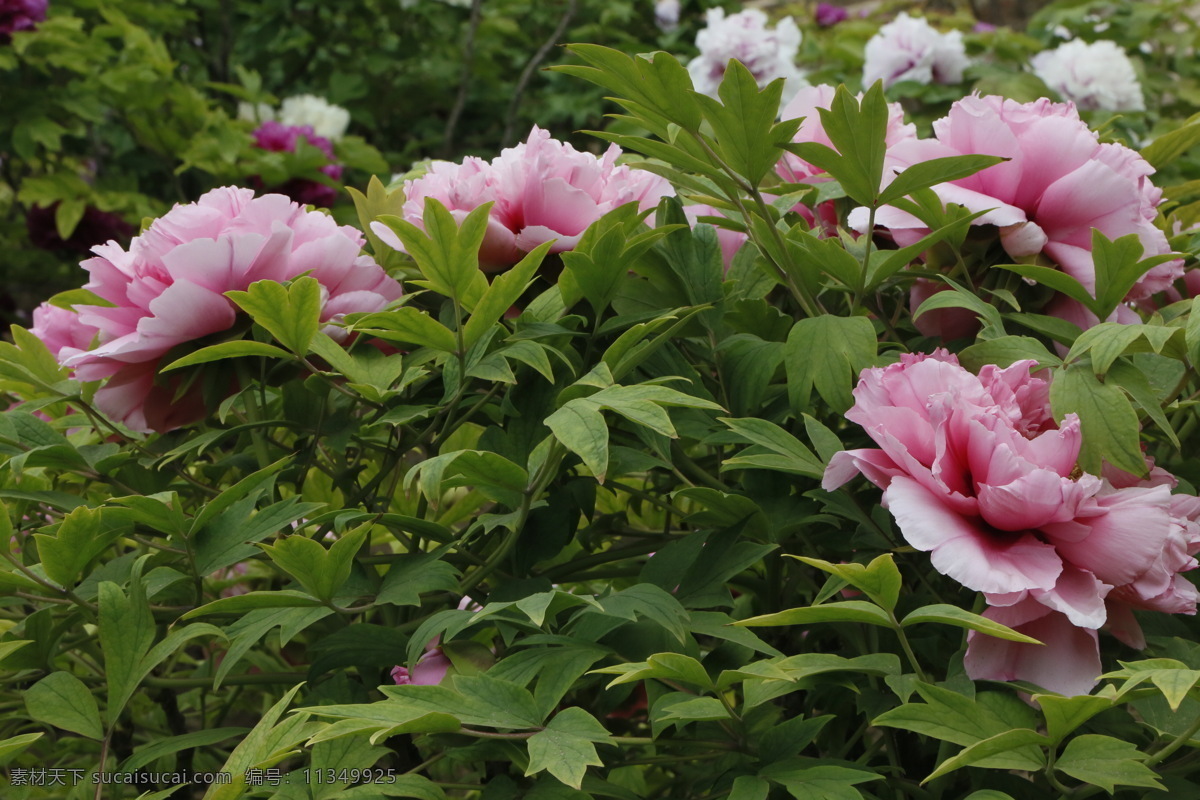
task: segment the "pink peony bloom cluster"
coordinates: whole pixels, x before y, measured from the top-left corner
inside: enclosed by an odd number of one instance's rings
[[[1023,645],[979,635],[971,637],[965,666],[971,678],[1028,680],[1064,694],[1087,693],[1101,673],[1095,631],[1108,621],[1115,635],[1134,646],[1144,643],[1130,607],[1194,615],[1200,594],[1180,573],[1198,566],[1193,556],[1200,548],[1200,499],[1170,494],[1174,479],[1160,470],[1147,482],[1123,474],[1110,480],[1076,471],[1081,440],[1079,420],[1071,413],[1057,426],[1049,413],[1048,383],[1030,374],[1034,361],[1020,361],[1005,369],[987,365],[977,377],[961,367],[954,356],[941,349],[931,355],[907,355],[890,367],[865,370],[854,392],[856,403],[845,416],[863,427],[880,448],[840,452],[829,463],[822,486],[832,491],[859,472],[884,490],[883,500],[909,545],[930,554],[934,569],[987,596],[989,617],[1042,640],[1045,646]]]
[[[736,60],[747,68],[761,88],[779,77],[785,80],[783,99],[784,103],[806,83],[803,72],[795,66],[795,62],[802,36],[793,19],[785,16],[772,31],[768,26],[768,16],[758,9],[747,9],[727,17],[722,8],[711,8],[706,13],[706,27],[697,34],[696,46],[701,53],[686,65],[696,91],[715,98],[730,60]]]
[[[175,348],[234,327],[238,310],[223,293],[243,289],[260,279],[283,282],[308,273],[321,284],[324,302],[320,320],[330,323],[346,313],[379,310],[402,294],[401,287],[370,258],[359,254],[364,240],[355,228],[339,225],[325,213],[307,211],[282,195],[255,196],[250,189],[226,187],[207,192],[198,202],[175,207],[132,241],[127,251],[114,242],[94,247],[95,256],[81,264],[92,276],[86,287],[113,306],[78,305],[78,316],[43,307],[33,330],[82,381],[108,380],[94,395],[98,409],[136,431],[165,431],[196,420],[205,412],[198,388],[175,400],[179,378],[164,379],[157,370]],[[98,346],[88,349],[93,336],[98,337]]]
[[[882,79],[885,88],[903,81],[912,81],[923,84],[955,84],[962,81],[964,69],[969,65],[960,31],[941,33],[922,18],[909,17],[904,11],[882,28],[866,44],[863,80],[864,86],[870,86]]]
[[[935,139],[906,138],[888,147],[886,172],[891,175],[914,164],[941,157],[971,154],[997,155],[1010,159],[965,178],[932,187],[944,202],[960,204],[971,211],[987,211],[973,224],[997,226],[1003,249],[1015,260],[1042,254],[1094,292],[1095,273],[1091,249],[1093,227],[1110,239],[1136,233],[1148,257],[1171,252],[1165,235],[1154,223],[1163,193],[1148,180],[1154,169],[1136,152],[1119,144],[1101,143],[1070,104],[1058,104],[1044,99],[1024,104],[994,96],[971,95],[955,103],[946,117],[934,122]],[[1127,299],[1137,300],[1166,289],[1182,274],[1182,261],[1171,261],[1152,268],[1132,289]],[[877,212],[876,222],[902,241],[915,238],[926,229],[913,215],[886,206]],[[1048,310],[1087,328],[1098,321],[1079,303],[1060,296]],[[867,209],[856,209],[850,216],[851,227],[865,232]]]
[[[278,152],[294,152],[301,140],[318,149],[332,162],[335,158],[332,142],[327,138],[317,135],[311,125],[288,125],[272,119],[260,124],[253,134],[256,146],[267,151]],[[281,193],[302,204],[323,207],[331,207],[337,199],[337,190],[333,187],[306,178],[294,178],[271,190]],[[334,180],[340,180],[343,173],[343,166],[330,162],[318,170]]]
[[[404,218],[421,228],[426,199],[437,199],[460,221],[472,210],[487,202],[494,202],[479,257],[483,269],[497,272],[516,264],[525,254],[544,242],[555,240],[549,252],[556,253],[573,249],[586,229],[608,211],[635,201],[643,211],[653,207],[661,197],[675,193],[668,182],[654,174],[615,164],[622,150],[614,144],[600,157],[577,151],[570,145],[556,140],[535,125],[526,141],[504,151],[490,162],[469,156],[460,164],[434,161],[426,175],[404,183]],[[399,237],[382,223],[374,222],[371,229],[389,246],[403,251]]]

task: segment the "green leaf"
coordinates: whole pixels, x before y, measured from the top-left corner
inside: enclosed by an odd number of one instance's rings
[[[258,591],[213,601],[185,613],[180,619],[187,619],[210,614],[230,614],[239,615],[245,612],[260,609],[285,608],[310,608],[322,605],[321,601],[307,594],[291,590],[274,590],[272,591]]]
[[[773,123],[778,114],[783,86],[783,80],[772,81],[760,91],[755,76],[739,60],[731,59],[718,88],[719,103],[713,98],[697,94],[695,98],[716,136],[716,147],[723,161],[750,184],[757,186],[782,156],[781,145],[790,143],[799,126],[799,120],[785,120],[777,125]]]
[[[897,627],[887,612],[875,604],[862,601],[845,601],[815,606],[796,608],[780,612],[752,617],[735,623],[736,625],[753,627],[764,626],[805,625],[824,622],[857,622],[892,628]]]
[[[1079,463],[1085,472],[1100,475],[1102,463],[1106,461],[1122,470],[1138,475],[1145,474],[1146,468],[1140,445],[1140,423],[1129,399],[1115,383],[1100,383],[1090,365],[1078,363],[1056,371],[1050,389],[1050,399],[1055,419],[1060,422],[1067,413],[1075,413],[1079,416],[1082,432],[1082,444]]]
[[[837,576],[861,590],[875,603],[888,611],[894,610],[899,597],[901,586],[901,576],[891,554],[883,554],[874,559],[869,565],[854,563],[835,564],[824,560],[798,556],[789,556],[829,573]]]
[[[1047,744],[1049,739],[1035,731],[1027,729],[1015,729],[998,734],[970,745],[955,756],[944,761],[931,774],[921,781],[921,785],[965,766],[983,766],[988,759],[1018,751],[1024,754],[1030,752],[1030,747]],[[1044,763],[1044,753],[1039,746],[1037,752],[1041,754]]]
[[[1146,756],[1129,742],[1102,735],[1085,734],[1071,740],[1054,764],[1056,769],[1078,780],[1099,786],[1112,793],[1117,785],[1149,787],[1160,789],[1164,788],[1155,773],[1141,762]]]
[[[482,337],[486,330],[496,323],[513,305],[530,285],[537,271],[553,242],[545,242],[528,253],[515,265],[506,271],[496,276],[472,311],[470,316],[463,328],[464,345],[468,349]]]
[[[916,163],[904,169],[886,189],[879,195],[878,204],[885,205],[921,189],[969,176],[996,164],[1009,160],[1001,157],[984,155],[962,155],[938,158]]]
[[[995,339],[979,342],[968,347],[959,354],[960,361],[967,369],[976,372],[986,364],[995,364],[1000,367],[1007,367],[1019,360],[1032,359],[1042,366],[1056,366],[1062,363],[1062,359],[1050,352],[1042,342],[1031,337],[1017,336],[1003,336]]]
[[[973,699],[944,688],[918,683],[915,687],[927,703],[908,703],[885,712],[874,719],[872,724],[899,728],[968,747],[978,742],[1015,729],[1034,729],[1036,719],[1031,709],[1015,697],[993,692],[980,692]],[[1032,770],[1040,769],[1046,759],[1038,747],[1027,746],[989,757],[977,764],[988,768]]]
[[[249,340],[235,340],[201,348],[172,362],[160,370],[164,372],[199,364],[240,357],[261,357],[291,359],[291,354],[281,348],[265,343]]]
[[[635,423],[643,425],[663,435],[676,438],[677,434],[664,407],[684,407],[717,410],[722,410],[716,403],[680,392],[661,385],[642,384],[631,386],[609,386],[587,397],[571,399],[544,421],[563,445],[580,456],[599,482],[603,482],[608,468],[608,428],[601,413],[602,409],[611,410]]]
[[[104,529],[101,510],[79,507],[63,518],[54,536],[39,533],[34,536],[46,575],[61,586],[71,587],[89,562],[124,533],[120,528]]]
[[[1140,150],[1140,154],[1157,170],[1176,160],[1190,150],[1200,142],[1200,122],[1192,122],[1158,137]]]
[[[428,313],[409,306],[404,306],[388,311],[379,312],[355,318],[352,325],[353,330],[391,341],[430,347],[449,353],[457,353],[458,346],[454,333],[432,317]]]
[[[715,688],[713,681],[699,661],[687,655],[672,653],[660,653],[651,656],[644,662],[617,665],[593,671],[598,674],[615,674],[619,676],[611,681],[606,688],[622,684],[651,679],[668,680],[710,690]]]
[[[728,800],[767,800],[770,789],[770,783],[760,777],[743,775],[738,777],[734,780],[732,788],[728,796]]]
[[[972,292],[959,285],[945,276],[941,276],[942,280],[951,287],[952,291],[938,291],[926,299],[913,314],[914,320],[932,310],[946,308],[965,308],[976,313],[983,324],[985,333],[994,336],[1004,335],[1003,321],[997,308]]]
[[[1136,282],[1148,271],[1155,266],[1177,258],[1177,254],[1168,254],[1141,259],[1144,249],[1138,234],[1132,233],[1111,241],[1097,229],[1092,230],[1092,253],[1096,279],[1096,302],[1093,310],[1101,320],[1106,320],[1124,300]]]
[[[13,737],[0,741],[0,765],[5,765],[15,756],[22,752],[31,744],[44,736],[44,733],[39,732],[21,735]]]
[[[104,656],[105,673],[108,686],[107,722],[110,726],[114,724],[141,678],[137,668],[155,640],[155,623],[145,599],[139,567],[133,573],[128,597],[114,582],[105,581],[100,583],[98,596],[99,612],[99,637]]]
[[[488,288],[487,280],[479,267],[478,253],[486,232],[491,203],[486,203],[471,211],[459,226],[452,215],[438,200],[431,198],[425,202],[423,219],[424,231],[402,218],[385,215],[379,217],[379,221],[391,228],[400,239],[406,250],[414,259],[425,280],[413,282],[450,298],[465,308],[474,308]]]
[[[1130,325],[1118,323],[1103,322],[1085,331],[1076,339],[1065,358],[1069,362],[1077,360],[1090,352],[1093,370],[1097,376],[1104,376],[1117,358],[1127,351],[1130,346],[1142,338],[1143,325]]]
[[[829,109],[820,109],[821,124],[832,144],[833,149],[815,142],[788,145],[786,149],[830,174],[856,203],[863,206],[877,206],[884,165],[888,111],[880,81],[863,95],[861,103],[843,86],[839,86]]]
[[[544,770],[573,788],[580,789],[588,765],[603,766],[604,762],[597,756],[595,744],[609,741],[610,734],[596,719],[581,708],[573,707],[559,712],[544,728],[528,740],[529,762],[525,775],[530,776]]]
[[[766,463],[760,455],[745,450],[742,455],[727,460],[722,464],[727,468],[757,467],[769,463],[777,470],[819,478],[824,474],[824,466],[808,448],[792,435],[777,425],[766,420],[757,418],[732,419],[720,418],[719,420],[752,445],[768,450],[776,456]]]
[[[1043,644],[1035,639],[984,617],[947,604],[934,604],[919,608],[905,616],[901,623],[902,627],[931,622],[939,623],[977,631],[998,638],[1018,642],[1038,645]]]
[[[140,747],[119,766],[121,772],[132,772],[160,758],[183,750],[211,745],[236,737],[242,737],[249,729],[238,727],[223,727],[203,730],[156,740]]]
[[[69,672],[58,671],[50,674],[25,691],[23,698],[28,713],[35,720],[97,740],[103,739],[103,734],[98,707],[94,696],[80,680]]]
[[[711,697],[695,697],[681,702],[673,703],[663,708],[662,713],[655,715],[655,722],[678,720],[683,721],[706,721],[725,720],[729,719],[729,712],[718,699]]]
[[[205,800],[235,800],[246,792],[246,771],[268,761],[274,756],[285,754],[306,737],[303,732],[297,730],[302,726],[307,713],[303,710],[281,723],[278,721],[304,684],[300,683],[293,687],[270,708],[230,755],[220,771],[230,774],[233,778],[232,783],[212,784],[204,796]]]
[[[860,316],[846,318],[826,315],[799,320],[792,328],[785,345],[784,360],[792,409],[799,414],[808,410],[811,391],[814,387],[831,408],[841,414],[853,404],[851,390],[863,369],[874,364],[877,348],[876,334],[870,320]]]
[[[304,276],[296,279],[287,287],[273,281],[258,281],[250,285],[247,292],[232,291],[225,294],[288,349],[300,356],[307,355],[310,342],[320,326],[319,318],[322,306],[320,284],[310,276]]]
[[[796,800],[861,800],[861,794],[853,787],[861,783],[884,779],[883,775],[861,768],[816,762],[818,766],[805,766],[813,761],[796,759],[768,765],[759,775],[781,784]]]
[[[1088,695],[1069,697],[1045,694],[1037,694],[1032,698],[1040,707],[1046,720],[1047,731],[1051,745],[1055,747],[1077,728],[1093,716],[1113,707],[1112,698]]]
[[[352,531],[345,533],[327,550],[320,543],[299,534],[286,537],[274,545],[259,545],[276,565],[291,575],[315,597],[326,602],[331,601],[336,591],[350,575],[353,560],[372,526],[365,524]]]
[[[438,591],[453,591],[457,589],[456,570],[453,566],[431,554],[409,554],[392,561],[375,599],[377,603],[388,603],[399,606],[420,606],[420,594]]]

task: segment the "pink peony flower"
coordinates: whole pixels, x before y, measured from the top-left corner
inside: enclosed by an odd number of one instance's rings
[[[571,145],[552,139],[548,132],[534,126],[527,141],[507,149],[491,162],[469,156],[461,164],[434,162],[423,177],[404,183],[404,218],[421,228],[426,198],[438,199],[459,221],[481,204],[492,202],[487,231],[479,254],[481,266],[488,271],[500,271],[518,262],[528,252],[546,241],[556,240],[550,251],[556,253],[573,249],[588,226],[618,206],[635,201],[643,211],[655,206],[660,198],[675,193],[668,182],[656,175],[615,164],[622,151],[614,144],[600,157],[577,151]],[[399,237],[382,223],[374,222],[371,229],[388,245],[403,251]]]
[[[1172,613],[1195,613],[1197,594],[1177,573],[1197,566],[1191,556],[1200,545],[1200,500],[1172,496],[1164,479],[1115,486],[1104,478],[1075,472],[1081,440],[1078,418],[1069,413],[1058,427],[1050,416],[1046,381],[1030,376],[1033,361],[1020,361],[1005,369],[986,365],[977,377],[968,372],[945,350],[929,355],[905,355],[896,365],[864,371],[847,418],[861,425],[881,448],[840,452],[829,463],[822,486],[831,491],[859,472],[884,490],[883,500],[910,546],[930,553],[934,568],[974,590],[984,592],[993,609],[993,618],[1020,618],[1019,625],[1046,618],[1042,625],[1062,625],[1055,611],[1073,626],[1093,631],[1108,620],[1106,598]],[[988,677],[1014,669],[1015,660],[996,667],[1006,645],[989,642],[973,663],[990,665],[967,670],[972,677]],[[1099,671],[1067,678],[1072,686],[1094,680]],[[1016,676],[1034,680],[1027,671]]]
[[[865,49],[863,84],[868,87],[882,79],[885,89],[901,81],[913,81],[923,84],[955,84],[962,81],[964,69],[969,65],[960,31],[940,33],[923,18],[913,18],[902,12],[891,22],[881,28],[868,42]]]
[[[35,30],[37,24],[46,20],[48,0],[0,0],[0,43],[7,43],[11,41],[11,34],[15,32]]]
[[[395,685],[435,685],[440,684],[453,664],[439,646],[433,645],[425,651],[411,670],[403,666],[395,666],[390,673]]]
[[[55,306],[49,303],[41,303],[32,314],[33,324],[30,331],[44,343],[48,349],[60,362],[71,356],[88,350],[94,342],[98,329],[82,322],[78,314],[72,311]]]
[[[747,9],[727,17],[722,8],[710,8],[706,13],[706,27],[697,34],[696,45],[701,54],[688,63],[687,68],[697,92],[715,97],[730,60],[737,60],[749,70],[761,88],[777,78],[784,78],[785,84],[782,97],[785,102],[806,83],[803,72],[796,67],[795,62],[802,36],[793,19],[785,16],[773,30],[769,28],[767,14],[757,9]]]
[[[77,324],[90,327],[100,338],[94,349],[60,347],[59,359],[83,381],[109,379],[95,394],[96,407],[135,431],[170,430],[203,415],[203,403],[196,390],[175,401],[179,378],[164,379],[156,373],[170,350],[233,327],[238,312],[223,292],[243,289],[258,280],[288,281],[308,272],[323,286],[322,322],[332,322],[348,312],[378,310],[401,295],[401,287],[370,258],[359,254],[364,240],[353,227],[340,226],[324,213],[306,211],[280,194],[255,197],[250,189],[226,187],[207,192],[197,203],[176,206],[131,242],[128,252],[114,242],[94,248],[96,256],[81,264],[92,275],[87,287],[114,307],[79,305]],[[69,339],[65,318],[53,313],[44,329],[52,342]]]
[[[318,149],[332,162],[335,158],[332,142],[327,138],[317,135],[311,125],[289,125],[270,119],[254,131],[255,146],[273,152],[295,152],[301,139]],[[305,178],[293,178],[272,190],[287,196],[301,204],[322,207],[331,207],[337,199],[337,190],[333,187]],[[318,170],[334,180],[340,180],[343,173],[343,166],[330,162]]]
[[[1102,144],[1070,104],[1057,104],[1044,99],[1024,104],[994,96],[971,95],[953,104],[948,116],[934,123],[935,139],[904,139],[888,149],[889,172],[935,158],[968,154],[998,155],[1010,159],[966,178],[932,187],[944,202],[960,204],[972,211],[987,211],[973,224],[997,226],[1003,249],[1015,260],[1042,254],[1094,292],[1095,273],[1091,250],[1092,228],[1098,229],[1111,240],[1129,234],[1137,234],[1147,257],[1171,252],[1165,234],[1153,224],[1163,194],[1148,180],[1154,170],[1139,154],[1119,144]],[[1158,265],[1141,278],[1127,297],[1135,301],[1166,289],[1182,272],[1181,260]],[[914,216],[886,206],[877,212],[876,223],[899,235],[911,235],[925,228]],[[850,216],[850,225],[861,232],[866,228],[866,209],[856,209]],[[1098,320],[1075,301],[1065,301],[1078,307],[1076,315],[1086,328]]]
[[[848,10],[844,7],[824,2],[819,2],[816,7],[814,14],[814,18],[817,25],[821,27],[830,27],[844,21],[848,18],[849,14]]]
[[[1031,599],[1026,600],[1012,606],[987,608],[983,616],[1040,641],[1042,645],[1013,642],[970,631],[967,635],[968,648],[963,660],[967,674],[975,680],[1026,681],[1066,696],[1089,694],[1102,670],[1096,630],[1075,626],[1067,616]]]

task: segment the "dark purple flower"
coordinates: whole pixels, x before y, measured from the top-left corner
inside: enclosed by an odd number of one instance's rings
[[[15,32],[33,30],[38,24],[46,19],[48,0],[0,0],[0,43],[8,43],[11,39],[11,34]]]
[[[87,208],[72,234],[65,240],[59,235],[56,224],[56,212],[59,202],[48,207],[34,206],[26,214],[26,226],[30,242],[37,247],[48,250],[64,250],[85,255],[89,254],[93,246],[103,244],[111,240],[126,241],[138,230],[114,212],[105,212],[91,206]]]
[[[263,123],[254,133],[255,145],[262,149],[274,152],[295,152],[301,136],[309,145],[317,148],[331,161],[336,157],[330,139],[316,135],[311,125],[291,126],[272,120]],[[337,198],[337,190],[333,187],[306,178],[294,178],[279,186],[273,187],[271,191],[281,193],[301,204],[322,207],[331,207]],[[343,173],[343,166],[330,162],[318,170],[334,180],[340,180]],[[261,181],[256,177],[254,181],[256,188],[262,188]]]
[[[847,19],[849,13],[846,8],[829,3],[821,2],[817,4],[815,15],[815,20],[818,25],[822,27],[829,27],[837,24]]]

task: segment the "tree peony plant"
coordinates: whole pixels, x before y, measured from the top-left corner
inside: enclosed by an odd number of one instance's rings
[[[902,81],[912,81],[923,84],[955,84],[962,81],[964,69],[969,65],[960,31],[940,32],[922,18],[909,16],[903,12],[897,18],[881,28],[866,44],[863,82],[866,87],[882,79],[885,88]]]
[[[616,163],[622,149],[612,144],[601,158],[581,151],[552,138],[548,132],[535,126],[526,141],[505,150],[490,162],[470,156],[461,163],[433,162],[425,176],[404,183],[404,218],[421,228],[426,198],[436,198],[460,221],[473,209],[492,201],[487,232],[479,253],[481,266],[488,271],[501,271],[518,262],[523,255],[546,241],[555,240],[549,252],[555,253],[573,249],[586,228],[610,210],[635,201],[643,211],[653,207],[661,197],[675,194],[669,183],[656,175]],[[374,222],[371,229],[389,246],[403,251],[401,241],[385,224]]]
[[[204,410],[194,391],[180,400],[156,371],[170,350],[235,326],[237,309],[223,293],[242,289],[259,280],[286,281],[308,273],[322,286],[321,321],[328,322],[346,313],[378,310],[401,295],[401,287],[370,258],[359,254],[364,240],[354,228],[339,225],[323,213],[307,211],[280,194],[257,197],[248,189],[226,187],[208,192],[195,203],[176,206],[131,242],[128,252],[113,242],[93,248],[96,255],[81,265],[92,275],[86,287],[112,306],[79,305],[77,321],[56,312],[45,312],[44,325],[33,330],[46,342],[80,342],[79,325],[91,326],[100,340],[97,347],[80,352],[75,346],[60,348],[59,359],[83,381],[108,380],[95,394],[98,409],[136,431],[167,430],[190,422]]]
[[[1033,71],[1048,87],[1083,110],[1142,111],[1145,107],[1142,90],[1132,63],[1122,48],[1112,41],[1102,40],[1090,43],[1077,39],[1062,44],[1057,48],[1039,53],[1030,61]]]

